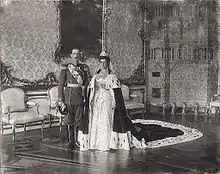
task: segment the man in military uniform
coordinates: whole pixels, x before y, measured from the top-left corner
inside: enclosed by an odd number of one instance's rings
[[[67,109],[67,113],[65,116],[65,122],[67,126],[68,140],[69,142],[68,147],[71,149],[78,149],[79,145],[77,140],[78,136],[78,130],[81,125],[82,125],[82,121],[85,105],[84,105],[86,98],[86,90],[89,82],[88,77],[88,66],[87,66],[81,62],[80,50],[78,49],[73,49],[72,52],[71,56],[71,60],[66,64],[61,67],[61,72],[59,78],[59,86],[58,90],[59,102],[60,109],[63,110]]]

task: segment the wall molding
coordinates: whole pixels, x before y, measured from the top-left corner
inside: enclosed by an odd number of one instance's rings
[[[40,89],[38,88],[46,89],[57,84],[58,82],[58,81],[54,72],[52,72],[48,73],[45,77],[37,80],[32,81],[28,79],[23,79],[15,77],[11,74],[12,68],[11,66],[7,66],[6,64],[1,61],[0,60],[1,70],[1,84],[3,88],[3,89],[7,87],[19,87],[25,89]]]

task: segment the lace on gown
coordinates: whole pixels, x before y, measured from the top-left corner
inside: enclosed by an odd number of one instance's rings
[[[133,147],[141,148],[145,148],[146,146],[144,142],[141,142],[131,135],[131,132],[122,133],[118,133],[113,131],[113,122],[115,102],[114,100],[113,91],[110,87],[109,89],[107,83],[107,79],[108,75],[106,78],[102,77],[97,77],[95,80],[95,93],[93,97],[93,104],[91,107],[89,126],[89,134],[87,135],[79,133],[79,141],[81,145],[81,150],[95,149],[104,151],[112,149],[124,149],[128,150]]]

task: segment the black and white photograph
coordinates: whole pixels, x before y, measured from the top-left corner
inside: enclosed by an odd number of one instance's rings
[[[0,0],[0,61],[1,65],[0,134],[0,174],[6,174],[182,174],[220,174],[220,0]]]

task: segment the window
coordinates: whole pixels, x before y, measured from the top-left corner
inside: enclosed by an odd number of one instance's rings
[[[152,88],[152,97],[155,98],[161,98],[161,91],[160,90],[162,89],[158,88]]]

